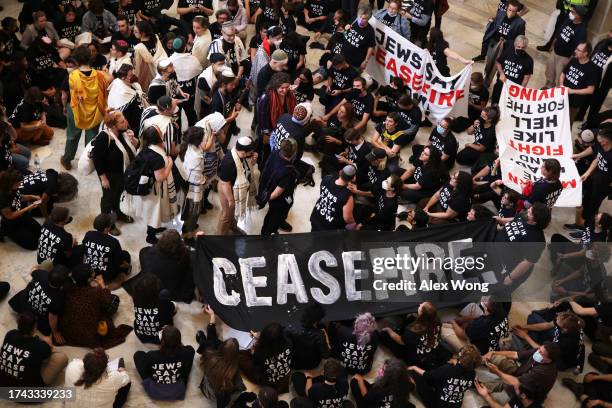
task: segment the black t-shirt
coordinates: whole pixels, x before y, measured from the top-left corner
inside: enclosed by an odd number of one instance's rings
[[[420,162],[415,164],[415,170],[413,176],[414,182],[419,184],[421,187],[420,191],[429,193],[430,192],[433,194],[441,185],[441,181],[439,177],[435,177],[433,171],[424,166]]]
[[[594,306],[594,307],[597,312],[597,320],[602,324],[607,327],[612,327],[612,303],[605,302],[607,303],[600,303]]]
[[[272,77],[276,72],[271,68],[269,64],[267,64],[261,68],[257,75],[257,84],[256,95],[258,98],[264,94],[267,85]]]
[[[308,11],[310,17],[312,18],[325,16],[329,13],[328,6],[329,1],[325,0],[307,0],[304,6]]]
[[[414,17],[418,19],[422,18],[424,16],[431,16],[434,10],[434,5],[432,0],[415,0],[411,9],[410,10],[410,14]]]
[[[52,169],[46,169],[48,170],[34,172],[24,177],[20,186],[20,192],[25,195],[37,195],[41,196],[45,193],[51,195],[55,193],[57,189],[57,184],[58,174],[56,170]]]
[[[171,325],[173,321],[174,306],[168,297],[163,295],[162,291],[156,305],[152,307],[145,305],[134,304],[134,331],[137,336],[142,342],[159,344],[160,340],[159,333],[165,325]]]
[[[395,27],[395,21],[397,17],[397,14],[396,16],[392,16],[388,13],[385,13],[385,14],[382,19],[381,22],[388,27],[393,28]]]
[[[97,231],[88,231],[82,242],[85,252],[85,263],[91,266],[97,275],[101,274],[105,277],[115,275],[118,271],[119,266],[121,262],[121,247],[119,241],[111,235],[102,233]]]
[[[443,40],[436,43],[432,53],[432,57],[435,62],[436,66],[442,75],[449,75],[449,70],[447,58],[446,54],[443,52],[449,47],[449,43]]]
[[[612,149],[606,152],[600,144],[596,143],[594,146],[594,152],[598,161],[596,171],[603,175],[607,176],[608,180],[611,178],[610,173],[610,166],[612,163]]]
[[[232,155],[229,151],[224,157],[221,162],[219,166],[219,170],[218,174],[221,181],[229,182],[230,184],[234,185],[237,177],[237,169]],[[247,178],[250,181],[250,175],[249,168],[247,163],[247,159],[241,159],[243,164],[244,171],[246,172]]]
[[[57,226],[50,220],[42,226],[38,245],[37,262],[40,264],[46,260],[50,260],[55,264],[63,264],[67,261],[65,252],[72,250],[73,240],[73,236],[64,229]]]
[[[500,25],[495,35],[495,39],[499,41],[500,38],[507,39],[510,31],[511,25],[514,19],[518,17],[518,16],[511,18],[507,18],[509,17],[505,16]]]
[[[369,142],[364,141],[361,145],[356,146],[351,144],[348,145],[348,153],[347,157],[353,164],[357,166],[357,171],[356,180],[357,186],[367,182],[368,178],[367,174],[369,165],[369,161],[364,157],[371,151],[372,147]]]
[[[393,231],[395,228],[395,221],[398,205],[398,197],[387,197],[385,193],[383,192],[377,196],[377,202],[376,200],[378,210],[375,216],[372,220],[381,231]]]
[[[209,30],[211,35],[212,41],[222,37],[221,30],[221,26],[218,22],[214,22],[209,26]]]
[[[26,56],[30,67],[36,72],[34,73],[41,74],[61,61],[58,51],[54,48],[50,47],[47,47],[41,50],[38,47],[30,46],[26,52]]]
[[[581,367],[584,361],[584,351],[583,334],[582,330],[575,333],[563,333],[557,325],[555,324],[552,341],[560,346],[561,355],[561,360],[565,368],[574,368]]]
[[[546,204],[548,208],[552,208],[561,193],[563,188],[562,183],[558,180],[554,182],[549,182],[542,178],[543,179],[538,180],[533,184],[533,188],[531,193],[527,199],[531,204],[537,203],[538,202]]]
[[[591,56],[591,60],[594,64],[599,70],[600,75],[608,60],[612,54],[612,51],[608,47],[605,41],[602,46],[597,46],[593,52]]]
[[[312,211],[310,219],[313,230],[333,230],[344,229],[346,225],[343,215],[343,208],[351,195],[347,187],[334,184],[337,178],[332,175],[327,175],[322,179],[320,189],[320,195]]]
[[[374,104],[374,97],[368,91],[365,96],[361,96],[358,91],[352,90],[346,94],[345,99],[351,103],[355,111],[355,115],[360,121],[365,113],[372,115]]]
[[[496,135],[495,126],[492,125],[487,128],[483,125],[484,120],[481,118],[478,119],[478,124],[474,126],[474,131],[473,135],[475,144],[479,144],[485,146],[485,149],[482,153],[495,151],[496,139]]]
[[[305,143],[305,139],[308,133],[308,127],[301,125],[293,120],[293,116],[287,112],[281,116],[277,121],[276,126],[270,137],[270,143],[272,150],[278,150],[282,141],[290,137],[294,138],[298,145],[298,152],[296,157],[301,157],[300,150],[303,152],[303,148],[299,148]]]
[[[521,85],[525,76],[533,74],[533,68],[534,64],[533,59],[530,55],[525,52],[519,55],[513,48],[509,49],[499,57],[497,61],[501,66],[506,78],[515,83]]]
[[[483,86],[481,89],[477,90],[470,88],[468,97],[470,102],[474,104],[479,104],[483,102],[487,103],[489,99],[489,92],[487,88]],[[481,112],[470,106],[468,106],[468,115],[470,120],[474,120],[480,116],[480,113]]]
[[[419,127],[422,119],[422,113],[419,107],[416,104],[412,109],[406,110],[400,109],[397,111],[400,116],[400,123],[398,124],[398,128],[403,130],[411,128],[415,126]]]
[[[554,45],[554,52],[558,55],[564,57],[571,57],[578,44],[585,42],[587,38],[587,33],[586,24],[583,22],[576,24],[571,20],[568,17],[559,30]]]
[[[500,340],[508,335],[508,320],[505,314],[500,313],[496,315],[483,315],[471,321],[466,329],[466,333],[469,338],[471,343],[475,345],[483,355],[492,350],[499,350],[499,344]]]
[[[140,12],[146,16],[151,17],[159,16],[161,14],[162,6],[162,0],[137,0],[136,7]]]
[[[332,82],[331,86],[331,90],[345,90],[351,88],[354,79],[359,76],[358,71],[353,67],[349,65],[347,68],[338,70],[332,67],[328,72]]]
[[[358,344],[356,336],[352,333],[353,329],[352,326],[346,326],[339,323],[332,323],[330,327],[329,335],[334,357],[338,359],[346,369],[347,372],[353,374],[357,373],[362,374],[366,374],[371,370],[374,356],[377,349],[379,340],[376,332],[372,332],[369,343],[362,345]]]
[[[306,48],[305,44],[301,41],[289,41],[286,37],[280,45],[279,49],[285,51],[288,57],[287,72],[293,72],[296,70],[299,60],[300,56],[306,56]]]
[[[340,378],[334,385],[328,384],[323,381],[314,383],[313,384],[308,393],[308,399],[314,404],[313,408],[343,408],[345,399],[348,393],[349,388],[346,379]]]
[[[49,313],[56,315],[60,315],[63,310],[65,299],[64,293],[62,289],[53,287],[49,284],[49,272],[44,270],[38,270],[32,271],[32,279],[28,284],[26,288],[27,300],[28,308],[35,314],[40,317],[47,317]]]
[[[437,408],[461,408],[465,391],[472,387],[474,382],[475,374],[474,370],[469,370],[458,364],[454,365],[446,364],[432,370],[427,371],[423,374],[423,378],[434,390],[434,394],[439,397],[435,399],[438,401]]]
[[[28,103],[22,100],[16,107],[12,114],[9,118],[9,120],[15,129],[19,129],[22,123],[29,123],[35,121],[39,121],[41,117],[44,112],[42,104],[34,104]]]
[[[210,109],[210,113],[218,112],[222,114],[225,118],[230,114],[234,107],[237,101],[238,97],[237,92],[227,93],[223,95],[218,89],[217,92],[214,92],[211,97]]]
[[[440,192],[439,205],[446,211],[449,207],[453,210],[458,214],[456,218],[460,220],[465,220],[466,216],[470,209],[471,205],[471,198],[463,194],[458,194],[454,193],[454,190],[450,183],[446,183],[442,188]]]
[[[358,189],[364,191],[370,191],[376,195],[383,193],[382,186],[382,182],[389,177],[389,171],[386,167],[381,170],[374,166],[370,164],[367,170],[367,182],[362,185],[358,185]]]
[[[71,23],[63,21],[55,25],[55,27],[60,39],[66,39],[72,42],[75,42],[75,37],[81,33],[81,25],[76,20]]]
[[[583,89],[595,85],[598,77],[598,69],[590,60],[584,64],[581,64],[576,58],[572,58],[566,66],[563,71],[565,78],[563,85],[571,89]],[[591,95],[585,95],[569,94],[569,105],[572,107],[580,107],[588,103]]]
[[[286,331],[286,335],[290,340],[293,346],[292,367],[296,369],[312,369],[324,358],[329,358],[330,351],[321,329],[312,327],[308,328],[301,326],[299,327],[289,327]]]
[[[112,43],[114,43],[119,40],[122,40],[127,42],[129,46],[128,51],[128,52],[133,54],[134,50],[134,48],[139,42],[139,41],[135,36],[132,31],[129,37],[124,37],[120,32],[116,31],[114,32],[113,32],[111,37],[112,39]]]
[[[267,191],[272,192],[277,187],[283,188],[283,193],[277,198],[274,200],[284,200],[287,204],[291,204],[293,201],[293,196],[297,181],[298,174],[294,166],[280,156],[279,151],[274,151],[266,164],[266,169],[264,173],[271,178],[265,181],[266,185],[263,185],[264,181],[262,178],[260,181],[260,188],[268,188]]]
[[[148,371],[149,377],[158,384],[175,384],[180,381],[187,383],[195,352],[192,346],[182,346],[176,354],[172,356],[165,355],[162,351],[158,350],[151,351],[147,353]]]
[[[249,42],[249,48],[256,49],[258,49],[261,44],[263,43],[263,39],[261,37],[259,33],[258,33],[252,37],[251,38]]]
[[[354,22],[349,30],[345,34],[345,43],[343,49],[347,62],[354,67],[359,67],[365,59],[367,54],[368,48],[376,46],[374,29],[369,24],[365,27],[360,27],[357,22]]]
[[[408,359],[412,361],[416,361],[422,365],[427,361],[431,361],[433,356],[436,352],[440,344],[439,342],[440,326],[435,330],[433,336],[429,336],[426,332],[421,334],[414,332],[410,327],[406,327],[401,336],[403,343],[407,346],[406,350],[409,354]]]
[[[446,136],[442,136],[438,133],[436,129],[434,128],[431,133],[429,140],[431,143],[431,145],[439,151],[441,155],[447,154],[451,160],[456,156],[458,148],[458,143],[454,134],[449,131]]]
[[[42,362],[50,357],[52,351],[49,345],[37,337],[22,336],[16,329],[10,331],[5,335],[4,342],[0,351],[0,386],[29,386],[38,387],[45,386],[40,374]]]
[[[253,355],[253,359],[256,367],[262,375],[267,385],[273,385],[285,379],[290,374],[293,354],[293,348],[290,342],[287,340],[287,345],[278,353],[270,356],[266,356],[256,350]]]
[[[211,10],[213,9],[212,0],[179,0],[177,8],[201,7],[204,7]],[[190,23],[194,20],[192,19],[199,14],[204,14],[201,12],[195,12],[193,13],[188,13],[180,16],[181,20],[184,20]]]
[[[279,25],[283,31],[283,35],[287,36],[286,35],[291,32],[295,32],[297,28],[296,21],[295,23],[295,19],[292,15],[288,15],[286,18],[282,13],[279,19]]]

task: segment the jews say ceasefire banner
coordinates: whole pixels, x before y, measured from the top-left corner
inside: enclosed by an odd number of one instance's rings
[[[539,90],[528,88],[506,81],[503,88],[500,100],[500,121],[497,126],[497,135],[500,153],[502,179],[505,185],[521,193],[524,187],[542,177],[540,168],[543,159],[554,158],[560,162],[562,170],[560,179],[563,185],[563,189],[554,206],[573,207],[582,205],[582,184],[575,164],[571,157],[573,152],[569,116],[568,93],[566,87],[557,87],[545,90]]]
[[[204,299],[227,325],[239,330],[259,330],[269,322],[278,322],[285,325],[298,322],[304,307],[315,302],[323,304],[327,311],[327,320],[342,320],[354,318],[356,314],[368,311],[377,315],[413,312],[423,300],[435,301],[438,306],[479,300],[483,293],[476,288],[484,282],[493,285],[501,280],[491,269],[475,267],[478,259],[472,255],[478,244],[491,240],[496,230],[494,221],[482,221],[432,227],[428,229],[406,232],[334,231],[268,236],[206,236],[198,240],[194,263],[194,280]],[[382,265],[381,258],[393,264],[400,253],[407,256],[403,259],[421,260],[415,267]],[[447,262],[443,267],[436,269],[422,259],[435,259]],[[413,282],[412,287],[383,287],[384,282],[402,283]],[[457,259],[465,259],[465,263],[459,264]],[[476,270],[472,276],[468,270]],[[435,289],[447,289],[443,293]]]
[[[414,96],[419,100],[420,107],[434,123],[443,118],[450,115],[467,117],[468,99],[472,64],[468,65],[459,73],[450,77],[446,77],[440,74],[428,50],[422,49],[387,26],[376,18],[372,17],[369,22],[375,31],[376,44],[374,58],[371,58],[366,68],[367,72],[377,81],[382,84],[389,84],[391,77],[400,77],[412,91]]]

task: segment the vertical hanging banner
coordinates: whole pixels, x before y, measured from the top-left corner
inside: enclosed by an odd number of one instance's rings
[[[554,205],[561,207],[573,207],[580,206],[582,201],[582,184],[575,164],[571,157],[573,152],[569,116],[568,93],[566,87],[557,87],[545,90],[526,88],[506,80],[500,99],[500,121],[497,127],[497,136],[499,144],[502,178],[505,185],[520,193],[529,184],[542,177],[540,169],[543,159],[552,158],[557,159],[561,165],[561,180],[563,187],[562,192]]]
[[[431,55],[428,50],[422,49],[387,26],[372,16],[369,22],[375,31],[376,44],[374,58],[371,58],[365,70],[377,81],[381,84],[389,84],[392,77],[400,77],[412,91],[414,96],[419,100],[420,107],[434,123],[443,118],[450,115],[467,117],[468,99],[472,64],[465,66],[463,70],[454,76],[446,77],[440,74]]]

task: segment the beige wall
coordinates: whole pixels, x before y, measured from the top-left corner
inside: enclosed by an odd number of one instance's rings
[[[593,45],[603,38],[612,27],[612,0],[599,0],[597,6],[588,26],[589,36]]]

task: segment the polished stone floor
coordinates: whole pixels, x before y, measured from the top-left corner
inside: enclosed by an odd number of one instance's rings
[[[451,48],[469,59],[478,53],[483,30],[488,18],[494,15],[498,0],[449,0],[450,9],[443,19],[442,27]],[[535,50],[535,46],[542,43],[543,32],[550,14],[554,8],[554,0],[528,0],[525,2],[531,10],[525,17],[530,44],[529,52],[535,59],[535,72],[530,86],[537,88],[544,85],[544,66],[547,56]],[[79,240],[90,229],[93,219],[98,212],[101,189],[95,176],[79,176],[79,195],[76,201],[68,204],[75,220],[68,228]],[[0,245],[0,280],[10,281],[12,295],[25,286],[30,271],[35,262],[35,253],[22,250],[9,241]],[[125,343],[108,351],[111,358],[124,357],[133,382],[127,406],[134,407],[170,406],[170,404],[151,401],[144,393],[132,361],[132,354],[137,350],[151,349],[131,334]],[[318,187],[298,187],[294,206],[288,219],[296,232],[306,232],[310,228],[308,220],[313,205],[318,195]],[[207,323],[200,308],[201,304],[195,302],[189,305],[179,304],[175,324],[181,330],[184,344],[195,344],[195,332]],[[139,271],[138,252],[144,243],[144,226],[133,224],[121,227],[123,233],[119,238],[124,249],[131,251],[135,274]],[[42,167],[60,169],[59,160],[64,147],[65,132],[56,128],[55,136],[50,146],[37,150]],[[201,373],[197,356],[185,401],[172,403],[176,407],[214,406],[203,399],[198,389]],[[562,387],[558,381],[546,402],[545,407],[579,407],[569,390]],[[122,288],[114,292],[121,297],[121,304],[115,323],[132,324],[132,300]],[[553,216],[553,222],[546,232],[548,236],[556,232],[562,232],[562,224],[573,221],[573,209],[555,208]],[[15,317],[6,302],[0,303],[0,337],[16,326]],[[511,316],[511,324],[523,323],[528,310],[543,306],[535,303],[516,303]],[[216,208],[200,218],[199,224],[207,234],[214,233],[218,212]],[[0,16],[17,16],[22,4],[14,0],[5,0],[0,2],[4,9]],[[540,291],[541,285],[535,277],[525,283],[521,289],[526,299],[532,291]],[[249,133],[251,115],[244,111],[237,120],[244,135]],[[259,212],[247,227],[249,233],[258,233],[265,213]],[[475,392],[469,392],[463,407],[480,407],[483,403],[475,398]],[[82,357],[85,349],[64,346],[62,350],[72,358]],[[314,69],[319,59],[320,50],[309,50],[308,67]],[[384,352],[378,352],[374,369],[371,373],[375,373],[385,357]],[[428,137],[429,129],[419,131],[418,141],[423,142]],[[461,145],[468,142],[470,138],[464,133],[458,136]],[[451,71],[455,72],[461,68],[451,61]],[[306,153],[306,159],[316,164],[317,159]],[[474,70],[483,70],[483,63],[474,64]],[[410,153],[410,147],[401,154],[405,159]],[[212,200],[218,208],[217,197],[213,195]],[[415,405],[423,406],[414,396]],[[611,208],[608,201],[605,208]],[[291,397],[287,393],[283,399]]]

